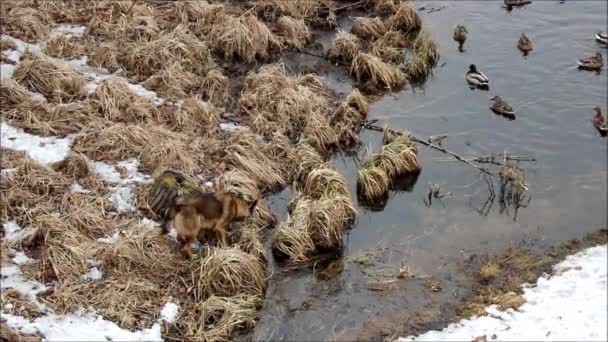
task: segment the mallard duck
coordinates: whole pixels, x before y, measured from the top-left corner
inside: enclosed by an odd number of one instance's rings
[[[459,43],[459,51],[463,53],[463,46],[466,40],[468,31],[467,30],[464,25],[457,25],[454,31],[453,39]]]
[[[471,64],[469,68],[469,70],[466,74],[466,79],[469,84],[476,87],[484,89],[488,89],[490,81],[489,80],[482,72],[478,71],[475,65]]]
[[[504,4],[509,8],[510,7],[518,7],[526,5],[531,3],[531,1],[527,0],[504,0]]]
[[[489,100],[494,101],[494,103],[490,108],[491,110],[497,114],[502,115],[512,120],[515,119],[515,112],[509,104],[498,96],[495,96]]]
[[[595,114],[592,120],[593,124],[602,136],[606,136],[608,133],[608,120],[602,115],[601,110],[598,106],[594,108]]]
[[[518,42],[517,48],[518,47],[526,56],[531,50],[532,52],[533,46],[531,40],[529,39],[525,33],[522,33],[522,34]]]
[[[594,56],[581,59],[578,61],[578,65],[580,69],[591,70],[600,70],[603,66],[603,60],[602,56],[598,51]]]
[[[595,37],[597,41],[604,44],[608,44],[608,32],[605,33],[599,32],[597,33],[596,33]]]

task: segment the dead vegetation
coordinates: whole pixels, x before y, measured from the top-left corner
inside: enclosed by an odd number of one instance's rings
[[[201,87],[197,80],[197,76],[183,67],[181,63],[177,62],[169,65],[165,68],[151,76],[143,83],[144,87],[155,91],[164,98],[170,101],[176,101],[182,98],[188,97],[195,89]]]
[[[204,100],[208,100],[215,104],[221,105],[225,104],[228,98],[229,92],[229,81],[228,77],[224,76],[220,70],[216,69],[210,70],[202,81],[200,87],[201,91],[201,95]]]
[[[352,25],[351,32],[356,36],[363,40],[374,40],[379,38],[383,36],[387,31],[386,27],[383,21],[379,18],[375,18],[359,17],[354,20]]]
[[[45,12],[37,10],[33,8],[21,7],[15,6],[7,11],[7,13],[2,15],[2,29],[3,33],[8,34],[22,40],[29,42],[35,42],[43,39],[48,35],[50,24],[52,23],[52,19]]]
[[[358,37],[353,34],[344,31],[340,29],[338,29],[332,45],[327,52],[327,58],[333,61],[350,62],[358,55],[362,48],[361,43]]]
[[[44,51],[46,55],[57,58],[73,59],[84,54],[84,47],[77,42],[76,38],[72,37],[70,38],[63,35],[55,35],[46,42],[46,45]]]
[[[283,44],[289,45],[298,49],[302,49],[308,42],[310,38],[310,33],[307,26],[303,19],[295,19],[291,17],[287,16],[282,16],[277,20],[276,25],[279,35]]]
[[[31,90],[41,93],[50,99],[57,101],[74,99],[83,95],[82,91],[85,81],[81,74],[70,68],[46,57],[32,56],[19,63],[14,72],[13,77],[17,82],[23,84]]]
[[[205,135],[209,134],[210,135],[217,131],[220,121],[220,114],[216,109],[209,106],[196,97],[189,97],[184,99],[181,106],[172,110],[170,109],[162,111],[162,119],[176,131],[187,132],[195,132]]]
[[[91,106],[105,119],[113,122],[136,123],[157,121],[159,117],[158,109],[147,99],[136,95],[131,91],[127,82],[117,78],[107,78],[101,82],[95,91],[90,97]]]
[[[16,332],[11,328],[3,321],[0,324],[0,339],[3,341],[14,342],[12,341],[19,342],[39,342],[43,340],[40,336],[31,334],[24,334],[20,332]]]
[[[413,53],[414,55],[411,61],[404,67],[409,78],[413,80],[422,80],[428,76],[432,71],[433,67],[437,64],[439,57],[436,46],[428,30],[422,29],[419,33],[413,44]]]
[[[350,70],[350,73],[355,76],[357,82],[381,89],[397,90],[405,83],[405,77],[401,71],[395,66],[384,62],[379,58],[370,54],[361,52],[353,59]]]

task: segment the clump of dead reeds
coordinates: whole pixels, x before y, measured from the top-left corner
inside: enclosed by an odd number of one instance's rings
[[[306,45],[310,38],[310,33],[307,26],[303,19],[295,19],[291,17],[287,16],[283,16],[278,19],[276,23],[276,27],[279,33],[279,37],[284,44],[294,47],[298,49],[302,49]]]
[[[372,86],[391,89],[396,89],[402,86],[405,81],[405,77],[401,71],[395,66],[384,62],[377,57],[370,54],[361,52],[355,58],[352,62],[350,72],[355,77],[358,82],[366,83]]]
[[[344,100],[339,103],[333,114],[331,122],[337,134],[339,143],[344,146],[353,146],[359,143],[358,133],[360,130],[360,124],[366,119],[368,112],[368,103],[366,98],[362,95],[358,89],[354,89]]]
[[[313,146],[319,151],[323,152],[328,151],[330,147],[337,145],[338,141],[338,137],[334,129],[330,123],[330,118],[326,113],[316,112],[312,112],[306,119],[305,125],[302,131],[302,138],[307,140],[307,142]]]
[[[122,46],[120,42],[114,41],[109,42],[104,42],[98,45],[91,49],[93,51],[89,54],[88,63],[92,66],[106,68],[109,72],[114,72],[122,67],[118,59],[121,53]]]
[[[270,225],[274,223],[274,219],[270,224],[260,217],[250,217],[242,224],[240,231],[240,235],[237,246],[243,251],[256,257],[261,263],[266,263],[267,259],[266,250],[262,238],[262,231]]]
[[[229,342],[233,334],[242,329],[251,329],[255,324],[257,316],[257,310],[263,304],[263,299],[256,295],[240,294],[232,297],[212,296],[202,302],[196,303],[184,310],[184,314],[176,324],[177,324],[186,339],[224,342]]]
[[[77,43],[75,37],[67,37],[63,35],[55,35],[48,40],[45,45],[44,52],[51,57],[72,59],[81,55],[85,52],[83,46]]]
[[[410,32],[419,30],[421,27],[421,20],[416,12],[414,7],[411,2],[403,2],[398,8],[394,14],[389,17],[388,22],[388,27],[393,30],[399,30],[405,32]]]
[[[3,32],[19,39],[34,43],[45,38],[49,31],[50,24],[52,23],[52,19],[45,12],[33,8],[21,7],[14,7],[2,18],[4,19],[2,25]]]
[[[131,90],[126,81],[116,78],[107,78],[101,82],[91,97],[90,101],[93,108],[97,110],[102,117],[108,120],[115,122],[136,123],[157,120],[159,116],[158,110],[148,99],[135,95]]]
[[[207,256],[198,263],[194,264],[192,272],[193,290],[192,295],[195,301],[199,301],[214,295],[218,296],[251,295],[262,296],[266,287],[267,279],[263,266],[255,256],[244,252],[241,249],[234,247],[228,248],[212,248]]]
[[[9,49],[12,50],[16,50],[17,46],[13,39],[6,38],[2,37],[4,38],[0,38],[0,51]]]
[[[319,199],[323,197],[332,198],[340,196],[344,196],[349,197],[350,195],[346,179],[335,170],[328,167],[318,168],[313,170],[307,175],[303,190],[304,194],[314,199]]]
[[[411,61],[405,66],[405,71],[410,79],[415,80],[421,80],[427,77],[432,71],[433,67],[437,64],[439,57],[436,44],[433,40],[431,35],[427,30],[423,29],[419,33],[413,44],[413,51],[414,55]]]
[[[170,101],[175,101],[188,96],[193,90],[199,86],[197,83],[197,76],[183,67],[182,63],[176,62],[164,68],[148,78],[143,84],[146,88],[156,91],[164,98]]]
[[[265,153],[256,138],[251,132],[242,131],[234,135],[232,142],[226,149],[226,162],[235,169],[244,171],[257,182],[259,189],[263,191],[273,191],[284,187],[288,176],[285,169],[271,159],[269,155]]]
[[[281,44],[279,41],[265,24],[252,15],[246,15],[239,17],[228,17],[222,22],[215,26],[211,34],[210,39],[214,48],[222,53],[225,59],[238,58],[247,62],[252,62],[257,58],[267,58],[272,48],[280,48]]]
[[[237,105],[237,112],[250,118],[252,128],[255,132],[266,134],[273,132],[278,132],[288,137],[293,141],[297,141],[309,118],[314,119],[311,128],[319,125],[314,123],[323,121],[328,106],[327,99],[327,93],[322,83],[316,75],[304,75],[296,77],[287,76],[284,64],[265,65],[257,72],[247,76],[241,96]],[[323,145],[328,141],[327,137],[323,130],[316,133],[312,130],[311,134]]]
[[[107,127],[96,125],[88,126],[75,141],[73,150],[82,153],[95,160],[112,161],[119,161],[131,158],[139,158],[142,171],[151,174],[158,170],[170,168],[188,174],[198,174],[204,166],[203,160],[204,155],[197,145],[186,135],[171,131],[164,127],[157,124],[129,125],[118,123]]]
[[[30,96],[27,89],[12,79],[7,79],[0,82],[0,100],[2,104],[1,110],[4,112],[8,111],[25,102],[31,100]]]
[[[375,0],[373,1],[374,7],[374,9],[377,14],[381,16],[386,17],[390,16],[396,13],[399,8],[400,1],[398,0]]]
[[[114,36],[114,39],[126,38],[130,41],[149,41],[158,37],[161,31],[161,30],[156,20],[153,16],[129,16],[121,15],[113,29],[112,35]]]
[[[327,52],[327,58],[333,61],[351,62],[355,57],[361,50],[361,43],[358,37],[351,33],[338,29],[332,45]]]
[[[494,261],[488,260],[481,265],[479,272],[479,277],[483,280],[488,280],[493,278],[499,273],[500,269],[500,265]]]
[[[219,69],[211,69],[203,79],[200,86],[202,99],[209,100],[214,103],[219,105],[223,105],[227,101],[228,97],[229,85],[229,81],[228,77],[224,76]]]
[[[411,135],[407,132],[403,132],[395,137],[391,137],[390,142],[382,147],[380,152],[368,158],[363,162],[358,175],[358,192],[364,199],[370,203],[376,202],[386,197],[391,184],[398,178],[410,174],[415,174],[420,172],[420,165],[417,156],[417,147]]]
[[[158,38],[148,42],[135,42],[126,46],[126,51],[120,54],[118,59],[123,67],[142,81],[165,68],[168,64],[179,63],[188,71],[196,75],[205,75],[207,71],[213,67],[214,63],[211,56],[210,51],[206,44],[195,36],[191,34],[182,26],[178,26],[172,31],[168,33],[160,35]]]
[[[294,149],[294,154],[292,159],[294,164],[292,168],[291,168],[295,175],[294,179],[299,181],[304,182],[307,176],[312,170],[320,167],[324,162],[323,158],[316,149],[312,146],[305,140],[301,140],[296,145]]]
[[[399,64],[405,59],[405,47],[406,37],[399,31],[388,31],[387,33],[371,44],[370,53],[389,63],[395,64]]]
[[[64,65],[44,57],[32,56],[32,58],[23,60],[18,65],[14,72],[13,77],[16,81],[26,86],[31,90],[39,92],[51,99],[64,100],[69,100],[83,95],[82,90],[86,80],[76,71]]]
[[[163,112],[164,121],[165,121],[175,129],[181,131],[197,131],[201,133],[212,133],[216,131],[219,126],[220,118],[220,114],[218,110],[204,103],[200,99],[193,97],[189,97],[184,100],[181,106],[172,112]]]
[[[0,304],[8,313],[16,316],[20,316],[31,320],[42,315],[41,310],[19,291],[13,288],[7,288],[9,289],[4,289],[0,295]],[[8,308],[10,303],[10,310]]]
[[[361,39],[366,40],[374,40],[379,38],[385,34],[387,30],[385,25],[383,21],[379,18],[357,17],[353,22],[351,30],[352,33]]]
[[[57,136],[62,136],[79,131],[90,119],[89,117],[91,109],[88,103],[79,101],[66,103],[50,104],[32,98],[20,104],[13,110],[7,113],[5,117],[13,124],[26,130],[34,133],[46,136],[52,135]]]
[[[273,252],[277,257],[286,258],[295,263],[308,261],[312,255],[316,252],[316,247],[308,228],[310,225],[310,218],[309,211],[312,200],[300,199],[296,204],[291,213],[288,213],[286,220],[277,227],[273,242]]]

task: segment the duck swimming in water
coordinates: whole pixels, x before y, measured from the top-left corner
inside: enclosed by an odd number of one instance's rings
[[[515,120],[515,112],[512,108],[508,103],[498,96],[495,96],[489,100],[494,101],[494,103],[490,108],[491,110],[497,114],[501,115],[511,120]]]
[[[602,56],[598,51],[594,56],[586,58],[580,59],[578,62],[578,66],[580,69],[598,71],[603,67],[603,60]]]
[[[467,29],[462,25],[457,25],[454,31],[453,39],[459,43],[459,50],[460,52],[464,52],[463,47],[467,37]]]
[[[597,41],[604,44],[608,44],[608,32],[603,32],[605,33],[599,32],[597,33],[596,33],[595,37]]]
[[[531,40],[529,39],[525,33],[522,33],[517,46],[519,50],[523,52],[524,56],[526,56],[533,48]]]
[[[489,85],[490,81],[489,80],[482,72],[478,71],[476,66],[472,63],[469,68],[469,70],[466,74],[466,79],[470,86],[475,87],[477,87],[481,89],[489,89]]]
[[[601,136],[606,136],[608,133],[608,120],[602,115],[601,110],[598,106],[594,108],[595,113],[594,118],[593,116],[592,122],[596,129],[597,129]]]

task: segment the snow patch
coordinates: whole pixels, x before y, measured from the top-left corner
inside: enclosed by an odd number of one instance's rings
[[[139,96],[149,99],[155,106],[159,106],[165,103],[165,100],[159,97],[157,93],[153,91],[147,89],[142,86],[142,84],[134,84],[128,83],[129,87],[133,93]]]
[[[538,279],[536,286],[523,288],[526,301],[518,310],[499,311],[494,304],[485,309],[489,316],[475,317],[452,324],[441,331],[430,331],[416,337],[400,338],[396,341],[469,341],[484,335],[488,341],[495,340],[544,341],[548,340],[577,341],[583,340],[604,341],[608,340],[608,329],[606,325],[608,319],[607,296],[607,278],[608,246],[604,245],[587,249],[570,256],[553,268],[558,275],[544,275]]]
[[[97,242],[108,244],[113,244],[119,240],[120,236],[120,232],[117,231],[113,233],[114,234],[110,237],[103,238],[99,238],[98,237]]]
[[[15,255],[12,260],[13,260],[14,263],[18,265],[21,265],[29,263],[34,262],[34,260],[27,256],[24,252],[20,251],[18,252],[16,252]]]
[[[161,313],[161,319],[169,323],[174,323],[177,317],[179,306],[176,304],[171,302],[167,302],[161,310],[160,315]]]
[[[4,235],[4,240],[8,242],[13,243],[19,242],[31,236],[33,232],[33,228],[29,227],[24,229],[17,224],[16,221],[10,221],[3,224],[3,228],[5,236]]]
[[[32,159],[43,164],[47,164],[63,160],[69,152],[73,141],[72,138],[41,137],[24,132],[23,129],[16,128],[4,122],[0,122],[0,145],[5,148],[26,152]]]
[[[65,25],[60,25],[52,29],[51,32],[52,35],[64,35],[68,37],[81,37],[84,33],[86,29],[86,27],[85,26],[75,25],[67,25],[63,24]]]
[[[0,273],[2,281],[0,283],[0,289],[4,290],[10,288],[16,290],[35,304],[40,310],[44,311],[46,310],[45,306],[38,302],[36,295],[48,289],[45,285],[36,281],[26,280],[23,276],[18,266],[14,265],[10,265],[8,266],[4,266],[0,268]]]
[[[150,176],[138,172],[139,160],[132,158],[127,160],[118,162],[115,166],[107,163],[95,161],[91,164],[100,178],[113,185],[111,189],[110,200],[118,213],[128,212],[137,210],[134,206],[134,196],[133,189],[136,184],[151,182]],[[121,175],[119,169],[123,171]]]
[[[245,128],[243,127],[230,122],[228,123],[220,123],[220,129],[226,132],[227,132],[231,133]]]
[[[101,279],[103,275],[103,271],[102,273],[97,267],[92,267],[89,271],[81,276],[82,279],[84,280],[88,280],[95,281]]]
[[[72,184],[69,189],[71,193],[89,193],[92,191],[84,189],[79,183],[76,182]]]

